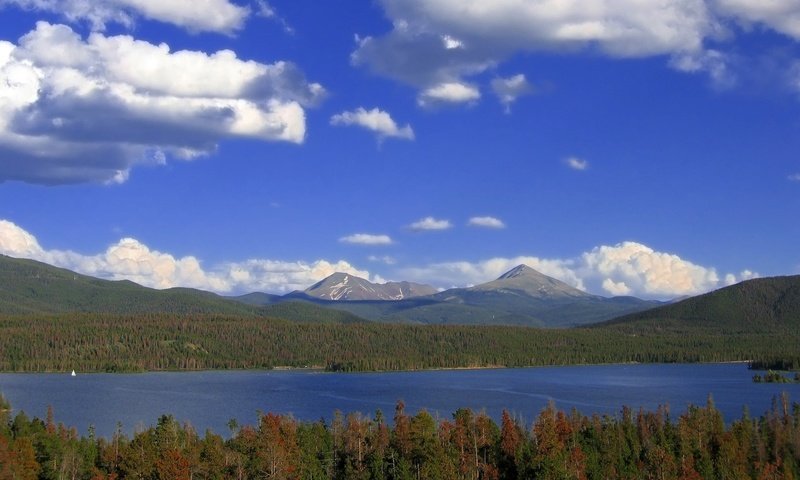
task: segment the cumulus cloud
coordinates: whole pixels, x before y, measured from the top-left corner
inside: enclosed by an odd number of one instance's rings
[[[626,285],[624,281],[616,282],[609,278],[603,279],[602,286],[603,290],[615,296],[620,296],[629,295],[632,290]]]
[[[759,278],[760,276],[759,272],[754,272],[750,270],[742,270],[738,276],[731,274],[726,274],[724,279],[725,285],[732,285],[739,282],[755,278]]]
[[[467,224],[468,226],[485,228],[500,229],[505,228],[505,223],[501,220],[497,218],[489,216],[477,216],[469,219]]]
[[[367,271],[356,268],[348,262],[341,260],[334,262],[323,260],[317,260],[313,262],[297,261],[293,262],[272,260],[252,259],[242,262],[227,264],[221,267],[229,279],[234,280],[233,284],[236,291],[264,291],[284,293],[296,290],[302,290],[319,281],[337,272],[346,273],[373,281],[377,281],[380,277],[371,274]]]
[[[351,58],[353,63],[385,76],[410,84],[424,91],[445,83],[461,84],[521,53],[555,52],[559,54],[590,53],[616,58],[665,57],[670,66],[681,71],[708,74],[714,85],[727,87],[736,84],[735,45],[736,39],[757,28],[774,30],[795,41],[800,40],[800,4],[795,0],[688,0],[661,2],[633,0],[556,2],[552,1],[508,0],[494,2],[453,0],[379,0],[392,24],[392,29],[381,35],[360,38]]]
[[[414,133],[409,123],[400,128],[391,117],[389,113],[376,108],[368,111],[362,107],[360,107],[354,111],[346,111],[332,116],[330,120],[331,125],[346,126],[358,126],[373,132],[377,135],[379,140],[390,137],[410,140],[414,140]]]
[[[408,227],[415,231],[428,231],[445,230],[449,229],[453,226],[449,220],[443,219],[438,219],[428,216],[413,223]]]
[[[533,88],[526,78],[524,74],[517,74],[507,78],[499,77],[492,80],[491,85],[492,89],[505,109],[506,113],[510,113],[510,106],[521,96],[529,94],[533,91]]]
[[[376,234],[358,233],[342,237],[338,240],[342,243],[345,243],[359,245],[389,245],[393,243],[391,238],[387,235],[381,234],[376,235]]]
[[[616,245],[596,247],[582,255],[580,267],[584,277],[592,277],[617,283],[622,281],[629,291],[655,296],[666,296],[692,294],[708,291],[720,285],[720,279],[715,269],[697,265],[674,254],[656,251],[642,244],[634,242],[624,242]],[[608,289],[613,283],[603,284],[604,289],[614,295],[614,287]]]
[[[589,164],[587,160],[576,157],[572,156],[574,157],[569,157],[564,160],[565,164],[570,168],[574,170],[582,171],[586,170],[589,166]]]
[[[39,244],[36,238],[31,234],[13,223],[6,220],[0,220],[0,253],[27,258],[39,258],[43,255],[44,251]]]
[[[481,95],[477,87],[469,84],[457,82],[446,82],[431,87],[421,92],[418,98],[418,104],[421,106],[428,106],[443,103],[449,103],[453,104],[458,103],[473,102],[479,99]]]
[[[298,68],[287,61],[268,64],[239,59],[233,51],[223,50],[211,54],[199,51],[171,51],[167,44],[156,45],[127,36],[107,36],[94,32],[85,41],[68,26],[39,22],[35,29],[21,38],[18,45],[0,40],[0,83],[8,86],[0,91],[0,180],[16,180],[46,184],[125,181],[132,166],[144,164],[163,164],[167,158],[187,160],[214,152],[218,142],[227,137],[244,137],[267,141],[303,142],[305,135],[305,107],[316,105],[325,94],[322,85],[307,82]]]
[[[33,235],[11,222],[0,219],[0,253],[12,256],[37,260],[88,275],[111,280],[129,280],[153,288],[192,287],[221,293],[263,291],[281,293],[304,289],[316,282],[336,272],[343,272],[364,278],[377,278],[343,260],[337,261],[318,260],[311,262],[256,259],[221,264],[209,269],[204,268],[199,260],[192,256],[177,257],[153,249],[133,238],[124,238],[107,248],[104,252],[93,255],[85,255],[69,251],[43,249]]]
[[[359,38],[357,47],[351,57],[353,64],[364,66],[375,72],[416,86],[425,91],[441,84],[463,84],[465,78],[481,73],[518,53],[550,51],[565,52],[588,50],[619,58],[679,55],[703,50],[705,39],[718,37],[722,28],[704,0],[688,0],[677,2],[644,2],[636,0],[623,0],[611,2],[535,2],[527,0],[510,0],[499,2],[448,0],[381,0],[393,29],[382,36]]]
[[[137,17],[173,24],[193,32],[209,31],[230,34],[242,28],[250,12],[249,8],[237,5],[227,0],[95,0],[91,1],[81,0],[0,0],[0,7],[13,5],[24,9],[49,12],[62,15],[67,21],[74,22],[84,21],[89,23],[95,31],[104,31],[108,23],[117,23],[129,28],[133,26]]]

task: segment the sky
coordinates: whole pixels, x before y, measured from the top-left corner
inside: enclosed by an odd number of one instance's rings
[[[591,293],[661,299],[702,293],[752,277],[800,274],[800,0],[677,0],[669,2],[630,0],[379,0],[343,2],[283,0],[0,0],[0,253],[42,261],[105,279],[129,279],[153,288],[194,287],[229,295],[258,291],[281,293],[303,289],[337,270],[375,281],[409,280],[445,288],[483,283],[522,263]]]

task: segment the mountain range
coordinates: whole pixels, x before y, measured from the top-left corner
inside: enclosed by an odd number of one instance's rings
[[[376,284],[355,276],[337,272],[302,292],[298,291],[282,296],[260,293],[253,293],[233,298],[242,302],[258,306],[272,305],[290,301],[306,302],[348,312],[371,321],[431,324],[462,324],[517,325],[544,327],[569,327],[604,321],[622,315],[652,308],[663,303],[630,297],[605,297],[589,294],[543,274],[525,265],[519,265],[492,281],[471,287],[451,289],[439,292],[431,286],[400,282]]]
[[[264,293],[253,293],[236,297],[227,297],[191,288],[151,289],[126,280],[114,281],[99,279],[31,260],[0,256],[0,313],[14,314],[80,312],[138,314],[145,313],[212,314],[283,317],[298,321],[311,317],[319,322],[343,322],[366,321],[430,324],[479,324],[565,327],[598,322],[654,307],[661,303],[626,297],[609,298],[588,294],[521,264],[493,281],[467,288],[456,288],[439,292],[434,287],[408,282],[391,282],[378,284],[344,273],[336,273],[302,291],[293,292],[282,296]]]
[[[749,280],[705,294],[672,303],[648,301],[632,297],[604,297],[586,293],[524,265],[518,266],[490,282],[466,288],[455,288],[438,292],[433,287],[405,282],[378,284],[344,273],[336,273],[304,290],[281,296],[258,292],[231,298],[191,288],[152,289],[127,281],[110,281],[83,275],[36,261],[0,255],[0,314],[53,314],[77,312],[139,315],[151,313],[223,315],[282,318],[296,322],[347,323],[371,321],[400,323],[441,324],[519,325],[543,327],[564,327],[585,325],[633,328],[638,332],[668,329],[686,330],[697,327],[750,332],[788,326],[800,327],[800,276],[775,277]]]

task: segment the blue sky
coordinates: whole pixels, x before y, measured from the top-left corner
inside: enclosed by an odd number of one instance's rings
[[[152,287],[190,286],[230,294],[259,290],[279,293],[305,287],[339,269],[378,281],[413,280],[443,288],[481,283],[522,262],[594,294],[665,298],[703,292],[751,277],[800,274],[800,1],[688,0],[658,6],[647,2],[392,0],[339,2],[206,0],[202,9],[192,0],[0,0],[0,253],[39,260],[109,279],[127,278]]]

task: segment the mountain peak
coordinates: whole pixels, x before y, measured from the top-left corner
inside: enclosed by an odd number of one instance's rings
[[[520,264],[500,276],[497,280],[508,279],[524,276],[542,276],[544,275],[530,267],[524,264]]]
[[[317,284],[321,283],[340,282],[340,281],[347,282],[351,279],[356,280],[362,280],[366,281],[365,279],[343,272],[335,272],[324,279]]]
[[[428,295],[438,292],[433,287],[407,282],[389,282],[382,284],[375,284],[365,279],[344,272],[336,272],[306,289],[304,293],[310,296],[325,300],[340,301],[371,300],[400,300],[406,298]]]

